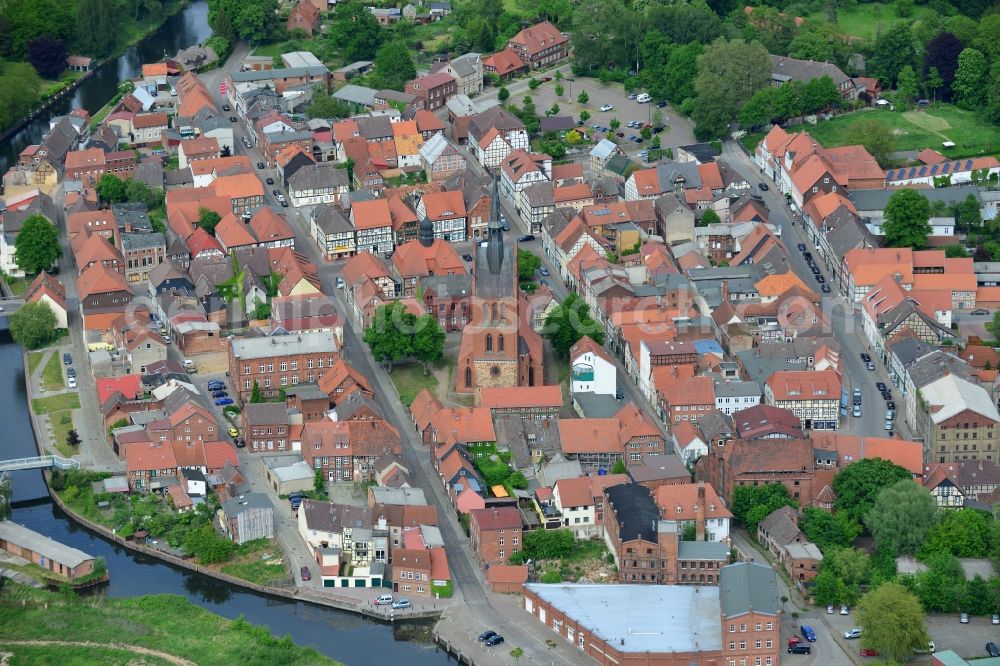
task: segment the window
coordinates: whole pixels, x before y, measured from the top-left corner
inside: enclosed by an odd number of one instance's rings
[[[491,369],[491,375],[494,377],[499,377],[501,373],[499,366],[492,366]]]
[[[485,341],[485,349],[488,353],[493,351],[493,339],[491,334],[487,334]]]
[[[498,351],[500,352],[504,352],[505,350],[505,339],[503,335],[499,335],[498,338]]]
[[[505,556],[505,551],[503,550],[499,550],[498,553],[498,557],[500,558],[504,558]]]
[[[465,384],[467,388],[472,387],[472,370],[468,366],[465,370]]]

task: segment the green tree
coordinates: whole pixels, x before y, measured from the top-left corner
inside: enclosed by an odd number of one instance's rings
[[[627,471],[626,465],[622,459],[617,459],[613,465],[611,471],[612,474],[625,474]]]
[[[61,40],[53,38],[44,34],[28,43],[28,56],[31,63],[42,78],[55,79],[66,69],[66,65],[68,53],[65,43]]]
[[[955,102],[961,109],[976,110],[983,106],[987,100],[986,96],[989,79],[989,66],[983,53],[973,48],[966,48],[959,54],[958,65],[952,87],[955,97]]]
[[[556,103],[546,111],[546,116],[551,117],[559,114],[560,110],[560,106]]]
[[[583,335],[588,335],[599,345],[603,345],[605,335],[603,326],[592,318],[588,305],[575,292],[568,295],[566,299],[558,306],[552,310],[545,320],[542,332],[542,336],[550,340],[556,353],[565,359],[568,355],[570,349]]]
[[[11,336],[15,342],[28,349],[34,349],[48,345],[58,337],[56,317],[49,305],[44,300],[32,303],[26,303],[8,318]]]
[[[705,209],[702,213],[702,215],[698,226],[708,226],[714,224],[719,224],[721,221],[717,213],[711,209]]]
[[[4,94],[0,96],[0,129],[7,128],[18,122],[36,106],[40,98],[41,80],[34,67],[25,62],[12,62],[4,63],[0,62],[0,90],[4,90]]]
[[[942,511],[939,519],[929,531],[920,549],[921,559],[942,552],[947,552],[957,557],[968,558],[983,558],[989,554],[990,524],[989,514],[973,509],[961,509],[952,511]]]
[[[589,120],[591,116],[589,112],[585,109],[583,110],[582,110],[579,116],[580,120],[585,123]]]
[[[872,576],[872,559],[865,551],[848,547],[841,548],[833,547],[828,554],[824,556],[822,568],[830,570],[839,580],[843,581],[846,587],[856,590],[861,586],[869,582]]]
[[[909,479],[899,481],[880,492],[873,506],[864,516],[864,524],[873,537],[877,549],[897,555],[914,555],[923,543],[925,538],[937,519],[938,511],[935,499],[927,490]]]
[[[739,111],[739,121],[742,128],[752,128],[767,124],[776,117],[775,109],[776,105],[777,89],[769,87],[757,91]]]
[[[62,255],[62,248],[59,242],[59,233],[57,228],[42,215],[34,214],[25,219],[15,239],[15,248],[14,255],[16,263],[26,274],[33,275],[51,268]]]
[[[70,429],[67,433],[66,438],[66,442],[68,446],[73,447],[78,447],[81,443],[81,439],[76,429]]]
[[[575,539],[571,530],[567,529],[556,529],[554,530],[534,530],[524,534],[524,552],[526,557],[537,560],[544,559],[560,559],[572,553],[575,543]]]
[[[519,660],[524,654],[524,650],[520,647],[516,647],[510,651],[510,655],[515,661],[516,664]]]
[[[558,84],[554,87],[554,91],[557,97],[562,97],[565,91],[564,87],[560,84]]]
[[[99,57],[109,55],[114,48],[119,30],[117,8],[113,0],[81,0],[77,5],[76,30],[73,42],[75,49],[79,52],[87,53]]]
[[[799,527],[802,531],[822,552],[826,552],[833,547],[849,547],[861,532],[861,526],[843,513],[833,514],[827,511],[811,507],[805,508],[799,521]]]
[[[870,76],[875,76],[881,78],[886,87],[892,88],[896,86],[898,77],[903,68],[908,65],[912,67],[916,62],[916,46],[909,23],[904,22],[896,25],[878,35],[874,44],[872,55],[868,62],[867,70]]]
[[[205,230],[210,234],[214,234],[215,228],[221,220],[221,216],[213,210],[204,207],[200,207],[199,210],[198,226]]]
[[[407,82],[415,78],[416,70],[409,50],[403,41],[394,40],[385,43],[379,47],[375,57],[372,78],[380,87],[396,90],[402,90]]]
[[[834,508],[838,512],[844,512],[853,520],[860,521],[873,505],[880,491],[898,481],[904,479],[912,479],[912,474],[904,468],[882,458],[866,458],[843,467],[834,478],[833,487],[836,497]]]
[[[930,639],[926,631],[924,612],[917,598],[898,583],[888,582],[870,591],[862,598],[856,611],[858,624],[862,630],[861,643],[863,647],[875,649],[884,658],[899,663],[905,663],[917,649],[925,649]]]
[[[918,249],[923,248],[932,230],[929,223],[930,213],[930,204],[926,198],[913,189],[905,188],[896,191],[891,195],[884,210],[885,222],[883,226],[884,242],[887,247],[908,247]]]
[[[897,91],[907,107],[919,96],[919,86],[916,74],[912,66],[906,64],[899,72],[897,80]]]
[[[126,194],[124,181],[113,174],[109,173],[105,173],[99,179],[96,186],[97,193],[102,201],[109,203],[118,203],[124,201]]]
[[[783,506],[798,507],[797,502],[790,496],[786,487],[779,483],[769,483],[758,486],[738,486],[734,489],[732,506],[731,510],[735,519],[745,526],[750,534],[757,534],[757,524],[771,513]]]
[[[433,315],[428,314],[415,319],[415,331],[412,337],[412,354],[423,364],[425,375],[429,375],[429,364],[439,361],[443,355],[445,340],[445,332]]]
[[[895,151],[896,143],[895,137],[887,126],[872,118],[868,118],[855,121],[848,127],[848,142],[863,145],[873,157],[883,166],[890,164],[891,154]]]
[[[720,37],[704,50],[698,61],[698,74],[694,84],[696,96],[693,117],[696,123],[696,132],[700,138],[719,137],[726,133],[729,123],[736,120],[739,110],[759,90],[770,85],[772,67],[766,49],[760,44],[755,42],[747,43],[738,39],[730,41]]]
[[[961,243],[952,243],[945,246],[945,253],[947,258],[967,258],[970,256],[968,252]]]
[[[819,606],[830,605],[847,602],[847,592],[844,583],[831,571],[824,568],[819,573],[814,580],[813,593],[814,602]]]
[[[937,95],[944,85],[944,81],[936,67],[931,67],[928,71],[925,83],[925,94],[929,94],[935,102]]]
[[[582,90],[579,94],[577,98],[578,103],[582,105],[586,105],[589,101],[589,95],[586,90]]]
[[[415,329],[416,319],[415,315],[406,311],[405,305],[398,301],[394,301],[378,307],[369,327],[363,337],[364,342],[369,345],[372,354],[375,359],[388,364],[391,370],[392,363],[403,359],[411,355],[413,350],[413,333]]]
[[[528,86],[530,90],[536,90],[540,85],[540,81],[533,77],[528,80]]]
[[[967,233],[978,227],[982,224],[981,210],[978,202],[974,196],[970,194],[961,202],[954,207],[953,212],[955,217],[957,230],[963,233]]]
[[[518,273],[518,277],[520,281],[530,280],[541,267],[541,258],[534,253],[528,250],[519,249],[517,251]]]
[[[503,102],[507,100],[510,96],[509,91],[506,86],[500,86],[497,97],[499,102]]]
[[[277,28],[278,12],[278,0],[209,0],[209,23],[216,34],[235,40],[261,41],[267,38]]]
[[[575,129],[570,129],[572,130],[567,131],[565,137],[566,143],[572,146],[577,145],[582,142],[582,137],[579,131]]]
[[[326,480],[322,469],[317,469],[314,475],[314,491],[319,494],[324,495],[326,494]]]
[[[312,100],[306,108],[306,115],[310,118],[321,118],[325,119],[334,118],[343,118],[351,116],[351,112],[347,105],[327,94],[323,86],[319,85],[314,88]]]
[[[1000,309],[994,312],[991,322],[986,324],[986,327],[996,340],[1000,340]]]
[[[609,122],[609,126],[611,130],[616,131],[619,129],[621,124],[617,117],[612,117]]]
[[[339,50],[345,59],[350,62],[361,60],[372,60],[383,40],[385,32],[379,25],[376,19],[364,4],[354,2],[337,4],[331,20],[328,35],[331,45]]]
[[[267,402],[263,395],[262,390],[257,380],[255,379],[252,386],[249,402],[253,404]]]

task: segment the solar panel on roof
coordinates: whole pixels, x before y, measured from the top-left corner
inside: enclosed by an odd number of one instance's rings
[[[947,162],[946,162],[942,164],[942,173],[948,173],[950,169],[951,164]]]
[[[919,170],[918,175],[922,177],[926,175],[927,168],[926,166],[922,166]]]
[[[938,165],[931,165],[930,175],[936,175],[936,174],[938,170]]]
[[[916,168],[912,166],[909,171],[907,176],[908,178],[912,178],[915,176],[916,172]]]
[[[971,159],[967,159],[965,165],[965,170],[969,170],[972,168],[973,160]]]

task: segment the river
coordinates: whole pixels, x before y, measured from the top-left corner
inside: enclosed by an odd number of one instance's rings
[[[380,623],[349,613],[249,592],[222,582],[125,549],[81,527],[67,517],[49,498],[40,470],[13,472],[13,520],[43,534],[106,560],[111,580],[105,590],[112,598],[163,593],[182,595],[194,603],[222,616],[233,619],[242,614],[252,623],[267,626],[276,635],[290,634],[296,644],[312,647],[321,653],[352,666],[399,664],[410,666],[438,666],[448,661],[444,653],[436,650],[434,646],[405,640],[406,630]],[[34,456],[37,452],[29,419],[21,349],[10,340],[6,329],[0,329],[0,395],[8,397],[0,402],[0,420],[6,433],[0,440],[0,459]]]
[[[128,48],[119,56],[104,63],[75,90],[72,97],[67,96],[53,105],[48,113],[32,120],[15,133],[0,142],[0,174],[4,173],[17,159],[18,154],[26,147],[40,142],[49,129],[49,117],[62,115],[79,106],[94,114],[116,93],[119,82],[133,78],[140,73],[142,64],[159,61],[165,56],[172,57],[181,49],[200,43],[212,35],[207,21],[208,9],[206,0],[197,0],[167,19],[162,26],[135,45]]]

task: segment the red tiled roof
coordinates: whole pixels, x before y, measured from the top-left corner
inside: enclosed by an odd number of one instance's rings
[[[238,468],[239,462],[235,447],[230,442],[217,441],[217,442],[204,442],[206,465],[210,471],[222,469],[228,461]]]
[[[172,447],[160,442],[152,443],[137,442],[125,444],[125,455],[128,472],[176,469],[177,463]]]
[[[482,407],[492,409],[551,407],[561,407],[563,403],[562,389],[560,385],[548,385],[544,386],[524,387],[482,388],[480,403]]]
[[[512,507],[506,506],[502,507],[478,509],[471,511],[471,520],[478,525],[480,531],[493,531],[501,529],[507,529],[520,528],[522,524],[520,514],[518,510]]]

